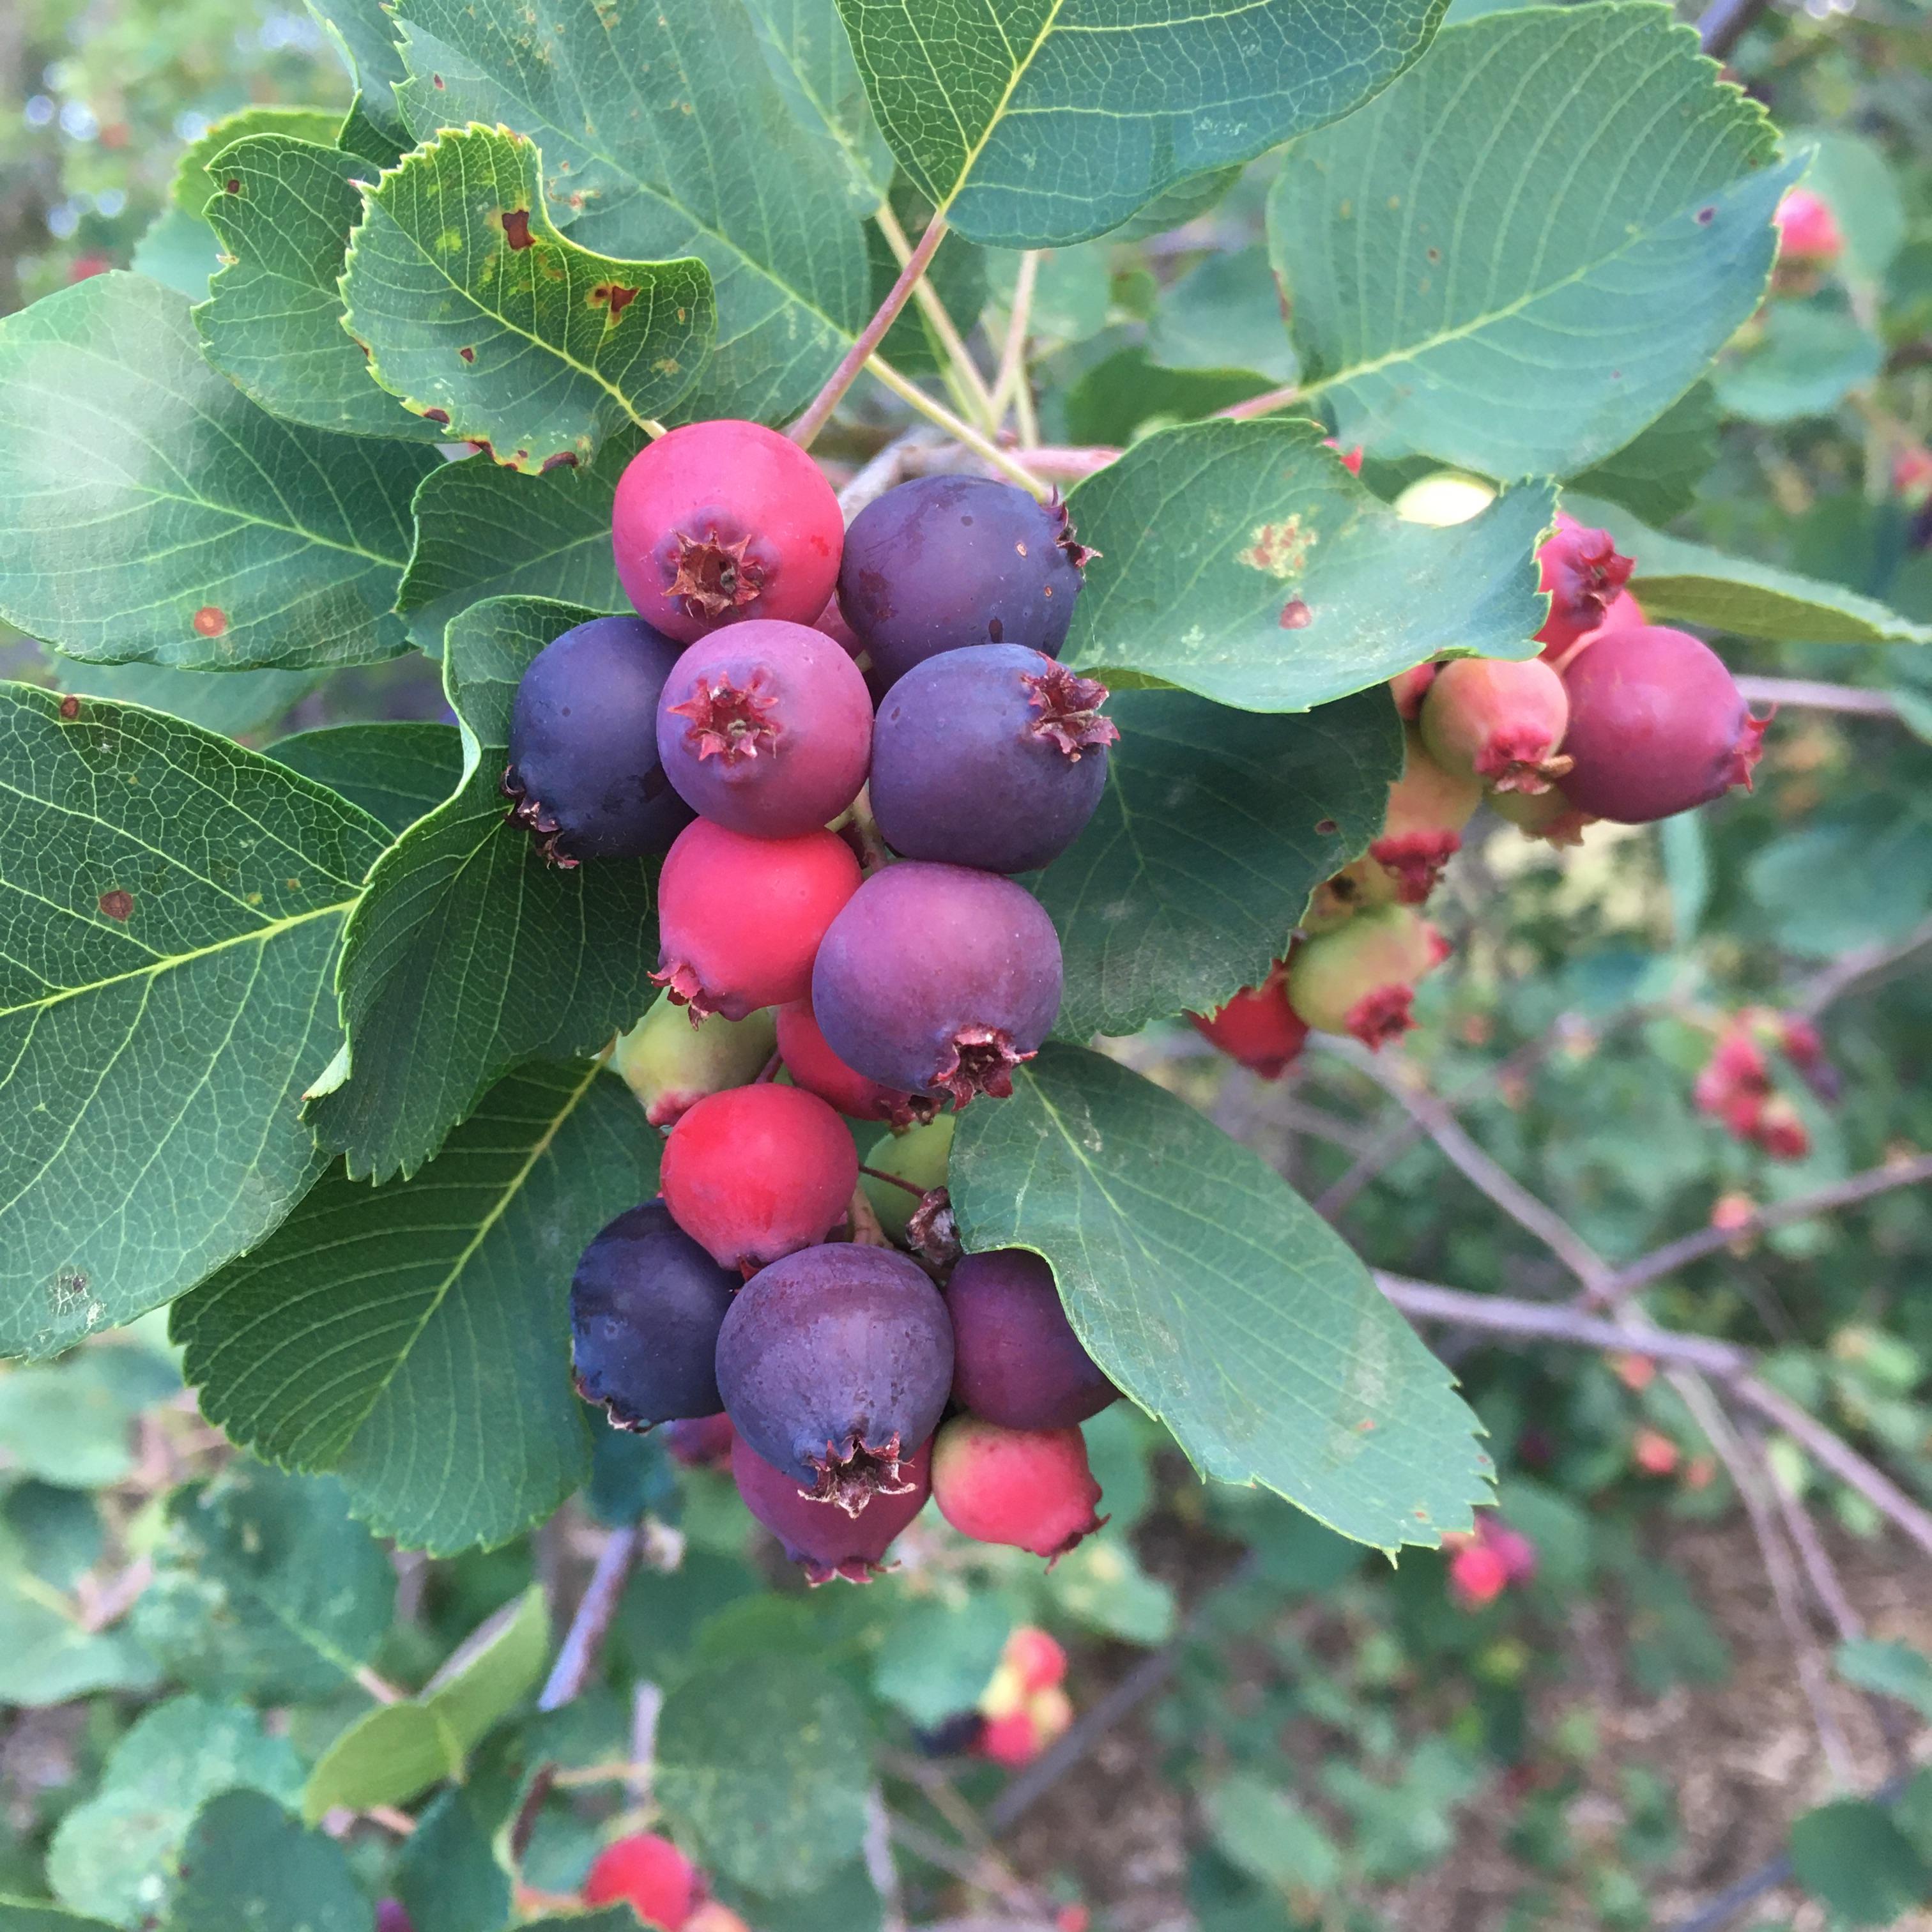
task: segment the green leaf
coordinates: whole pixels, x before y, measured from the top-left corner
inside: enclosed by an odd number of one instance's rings
[[[210,362],[272,414],[336,432],[434,441],[446,431],[406,409],[371,379],[366,357],[343,328],[344,304],[339,285],[351,231],[362,214],[358,182],[373,177],[369,162],[315,142],[274,132],[254,136],[219,150],[202,183],[215,189],[206,213],[228,260],[194,314]]]
[[[1688,622],[1739,635],[1778,642],[1853,644],[1932,643],[1932,626],[1912,622],[1886,606],[1834,583],[1736,557],[1654,530],[1607,503],[1565,494],[1564,508],[1584,524],[1609,528],[1618,549],[1636,560],[1630,586],[1652,621]]]
[[[1904,1702],[1932,1721],[1932,1660],[1924,1652],[1903,1641],[1862,1638],[1840,1644],[1834,1655],[1839,1675],[1862,1689]]]
[[[524,135],[475,125],[433,137],[365,191],[366,215],[351,238],[341,283],[346,329],[368,350],[368,373],[454,440],[487,443],[495,460],[530,472],[565,458],[584,460],[618,427],[655,421],[691,388],[708,351],[716,320],[708,272],[698,259],[628,262],[593,253],[563,236],[550,222],[541,188],[542,156]]]
[[[1278,383],[1293,381],[1298,372],[1280,290],[1264,249],[1258,246],[1209,256],[1160,295],[1148,338],[1148,352],[1156,364],[1174,369],[1252,370]]]
[[[1607,498],[1652,524],[1666,522],[1692,506],[1697,485],[1717,457],[1720,415],[1714,392],[1708,382],[1700,381],[1621,450],[1616,451],[1575,480],[1578,491]]]
[[[548,1614],[542,1587],[534,1584],[489,1618],[452,1656],[425,1688],[421,1700],[437,1714],[465,1751],[473,1748],[495,1723],[514,1708],[542,1677],[550,1646]]]
[[[304,1796],[304,1816],[315,1822],[338,1804],[354,1808],[406,1803],[439,1783],[462,1777],[466,1753],[446,1720],[431,1707],[411,1700],[378,1707],[356,1722],[334,1740],[310,1775]]]
[[[373,1932],[374,1910],[357,1881],[346,1851],[333,1839],[302,1828],[278,1803],[256,1792],[237,1790],[214,1798],[198,1814],[181,1853],[181,1871],[167,1932],[231,1932],[245,1926],[253,1932]]]
[[[397,598],[417,646],[433,657],[442,655],[447,624],[474,603],[491,596],[518,594],[554,598],[601,612],[631,608],[616,576],[611,539],[612,512],[617,479],[646,440],[638,431],[620,430],[607,440],[587,465],[563,466],[536,478],[479,458],[444,465],[425,478],[416,496],[416,544]]]
[[[1072,494],[1072,516],[1082,542],[1098,548],[1063,656],[1084,673],[1132,672],[1245,710],[1298,712],[1365,688],[1442,652],[1528,657],[1545,613],[1532,552],[1553,521],[1553,492],[1543,484],[1508,491],[1473,520],[1443,530],[1404,522],[1350,476],[1312,422],[1206,422],[1150,435]]]
[[[229,741],[141,710],[0,686],[0,912],[10,938],[0,968],[0,1351],[46,1354],[166,1300],[265,1237],[310,1188],[324,1164],[298,1113],[303,1085],[327,1064],[340,1038],[326,991],[342,921],[386,838],[376,823],[345,800]]]
[[[461,777],[462,752],[459,732],[450,725],[418,722],[366,722],[322,728],[277,740],[272,748],[272,758],[349,799],[382,824],[393,834],[400,834],[444,801]]]
[[[530,1068],[501,1083],[420,1177],[374,1191],[332,1173],[272,1238],[176,1306],[170,1325],[206,1415],[238,1442],[280,1465],[340,1474],[356,1512],[380,1532],[438,1552],[503,1541],[548,1514],[589,1473],[588,1429],[570,1383],[566,1290],[578,1254],[602,1226],[655,1191],[656,1141],[622,1083],[583,1064]]]
[[[849,196],[856,212],[869,214],[886,199],[892,188],[893,158],[876,123],[834,0],[748,0],[748,10],[768,68],[797,122],[826,139],[846,175]]]
[[[1084,372],[1067,391],[1064,400],[1066,434],[1076,442],[1125,446],[1148,430],[1203,418],[1260,393],[1270,386],[1265,377],[1245,370],[1166,369],[1150,362],[1146,349],[1136,344],[1115,351]]]
[[[1178,1607],[1172,1587],[1145,1571],[1126,1534],[1111,1525],[1054,1563],[1046,1581],[1047,1594],[1063,1613],[1092,1629],[1144,1648],[1163,1643],[1174,1633]]]
[[[167,1532],[155,1554],[155,1580],[135,1605],[134,1631],[176,1679],[206,1696],[267,1703],[321,1701],[336,1694],[372,1660],[392,1622],[396,1580],[386,1553],[351,1516],[341,1485],[332,1478],[291,1476],[239,1457],[213,1482],[185,1485],[167,1499]]]
[[[179,1378],[169,1363],[143,1348],[118,1346],[88,1350],[55,1365],[15,1370],[0,1376],[0,1444],[16,1468],[52,1484],[79,1489],[105,1488],[126,1479],[136,1466],[129,1434],[132,1421],[142,1409],[179,1389]]]
[[[259,136],[288,137],[304,143],[331,147],[342,118],[340,110],[267,104],[252,105],[216,119],[177,158],[170,188],[170,205],[181,214],[199,219],[204,215],[209,195],[209,169],[216,156],[236,143]]]
[[[0,520],[11,535],[0,562],[0,615],[74,656],[109,662],[139,659],[189,668],[321,665],[374,661],[406,649],[403,626],[390,610],[410,544],[409,499],[436,458],[434,451],[288,425],[265,413],[204,362],[186,302],[176,294],[134,275],[106,273],[61,291],[0,322]]]
[[[1690,31],[1648,0],[1500,12],[1442,32],[1426,60],[1360,112],[1292,147],[1269,200],[1270,247],[1290,295],[1306,388],[1334,412],[1340,439],[1388,458],[1419,451],[1497,478],[1573,473],[1609,456],[1683,394],[1762,298],[1776,247],[1771,213],[1796,170],[1776,166],[1776,134],[1760,106],[1720,79]]]
[[[1452,1393],[1448,1374],[1374,1287],[1361,1263],[1270,1168],[1172,1095],[1102,1056],[1051,1042],[1016,1075],[1012,1099],[961,1115],[950,1164],[950,1191],[966,1249],[1028,1246],[1050,1261],[1076,1332],[1115,1382],[1168,1426],[1204,1477],[1272,1488],[1338,1532],[1390,1551],[1469,1526],[1471,1504],[1484,1499],[1490,1464],[1474,1443],[1474,1418]]]
[[[206,299],[212,279],[220,267],[219,242],[212,226],[198,215],[188,215],[171,204],[164,208],[137,241],[130,258],[134,271],[196,302]]]
[[[1237,1866],[1264,1882],[1304,1895],[1327,1892],[1342,1876],[1341,1854],[1318,1822],[1283,1792],[1253,1775],[1238,1772],[1203,1794],[1202,1808],[1209,1832],[1217,1847]]]
[[[306,0],[309,10],[326,26],[358,90],[350,119],[361,118],[397,152],[412,145],[394,92],[406,76],[387,0]]]
[[[1888,1925],[1932,1895],[1932,1870],[1884,1810],[1867,1800],[1846,1798],[1818,1808],[1799,1817],[1790,1828],[1790,1851],[1795,1875],[1805,1888],[1852,1925]]]
[[[69,1913],[56,1906],[18,1899],[0,1898],[0,1932],[110,1932],[106,1922]]]
[[[738,1659],[698,1672],[673,1690],[664,1702],[658,1726],[656,1792],[673,1826],[688,1837],[700,1862],[760,1892],[780,1894],[810,1891],[860,1851],[866,1832],[865,1795],[873,1778],[864,1717],[852,1694],[829,1672],[789,1657],[769,1654]]]
[[[400,1851],[391,1879],[395,1892],[410,1914],[414,1932],[476,1932],[476,1928],[503,1926],[511,1920],[512,1897],[510,1876],[494,1855],[490,1827],[470,1788],[448,1790],[418,1815],[417,1827]]]
[[[452,626],[445,676],[452,703],[465,725],[464,781],[454,795],[404,833],[376,864],[348,928],[338,978],[350,1046],[346,1077],[313,1101],[309,1118],[323,1145],[346,1154],[350,1174],[383,1180],[418,1168],[498,1078],[523,1060],[598,1052],[651,1004],[656,949],[651,884],[656,867],[644,861],[600,861],[572,871],[548,866],[524,830],[506,823],[501,785],[514,689],[530,661],[547,642],[592,614],[544,600],[504,598],[474,607]]]
[[[152,1690],[159,1676],[153,1660],[124,1628],[94,1633],[86,1628],[70,1591],[81,1575],[100,1558],[102,1528],[94,1498],[85,1492],[50,1487],[30,1480],[16,1483],[0,1506],[0,1701],[28,1707],[51,1706],[100,1690],[139,1692]]]
[[[1768,306],[1755,340],[1719,364],[1713,378],[1717,399],[1726,412],[1750,422],[1775,425],[1830,416],[1852,391],[1868,386],[1882,368],[1884,352],[1877,337],[1848,311],[1823,302],[1780,300]]]
[[[1845,238],[1844,268],[1852,277],[1874,283],[1881,282],[1910,236],[1911,224],[1898,180],[1883,149],[1870,140],[1842,128],[1808,128],[1804,138],[1814,146],[1804,182],[1831,206]]]
[[[265,1735],[254,1712],[184,1695],[146,1712],[115,1747],[94,1796],[65,1814],[52,1840],[46,1861],[49,1886],[63,1905],[130,1928],[151,1926],[164,1921],[173,1887],[172,1867],[196,1811],[207,1798],[238,1787],[263,1793],[283,1803],[293,1803],[302,1782],[295,1753],[285,1739]]]
[[[1179,692],[1127,692],[1113,694],[1106,707],[1122,734],[1109,753],[1107,786],[1094,817],[1073,846],[1035,882],[1061,938],[1066,986],[1056,1031],[1068,1038],[1136,1033],[1150,1020],[1187,1010],[1210,1011],[1243,986],[1258,983],[1300,917],[1310,890],[1363,850],[1381,829],[1390,782],[1400,774],[1403,754],[1400,724],[1384,692],[1370,691],[1303,716],[1237,711]]]
[[[873,1664],[872,1684],[878,1696],[902,1712],[916,1726],[931,1727],[956,1713],[970,1710],[986,1690],[998,1663],[1014,1621],[1006,1606],[998,1598],[976,1593],[957,1603],[927,1601],[910,1604],[890,1624]]]
[[[1114,228],[1186,178],[1243,160],[1358,108],[1421,55],[1439,19],[1442,0],[1376,0],[1342,10],[1312,0],[1253,0],[1253,4],[1178,8],[1159,0],[1094,0],[1076,8],[1060,0],[838,0],[883,132],[904,170],[962,233],[984,243],[1019,248],[1076,242]]]
[[[50,652],[46,659],[55,689],[162,712],[225,736],[239,737],[259,734],[271,728],[327,676],[326,670],[191,670],[142,662],[98,665]]]
[[[710,268],[718,306],[716,349],[698,386],[682,403],[686,419],[728,414],[771,421],[802,406],[829,374],[868,314],[867,259],[844,164],[818,133],[800,124],[770,70],[745,0],[668,0],[614,10],[598,0],[400,0],[396,9],[412,78],[400,92],[404,112],[418,138],[463,122],[503,122],[526,134],[542,150],[552,218],[584,247],[642,260],[694,254]]]

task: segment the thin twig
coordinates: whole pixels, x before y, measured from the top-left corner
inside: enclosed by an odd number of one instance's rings
[[[550,1673],[538,1698],[538,1708],[547,1712],[571,1702],[580,1694],[596,1664],[616,1612],[626,1583],[640,1552],[641,1536],[638,1526],[612,1531],[605,1540]]]
[[[1897,704],[1886,692],[1867,688],[1780,677],[1738,676],[1735,680],[1740,692],[1748,702],[1894,718],[1898,716]]]
[[[1626,1296],[1736,1240],[1788,1225],[1902,1187],[1932,1180],[1932,1154],[1875,1167],[1816,1190],[1757,1209],[1748,1220],[1726,1228],[1703,1228],[1652,1251],[1592,1285],[1582,1298],[1586,1306],[1600,1306]]]
[[[868,374],[1010,479],[1044,500],[1049,490],[1012,455],[927,394],[874,353],[866,364]]]
[[[1230,420],[1249,420],[1277,412],[1303,399],[1304,393],[1300,384],[1288,384],[1267,392],[1214,412],[1214,416]]]
[[[1803,984],[1789,1003],[1792,1009],[1814,1018],[1856,987],[1881,976],[1921,950],[1932,946],[1932,919],[1928,919],[1897,941],[1876,942],[1847,952]]]
[[[1714,0],[1699,20],[1698,30],[1702,50],[1709,57],[1721,61],[1726,58],[1752,23],[1766,10],[1768,0]]]
[[[802,447],[808,447],[860,372],[866,365],[923,274],[947,230],[944,214],[935,214],[884,302],[860,333],[809,406],[791,427],[789,434]]]
[[[1078,482],[1099,472],[1118,460],[1122,452],[1118,448],[1101,446],[1084,447],[1036,445],[1023,448],[1016,453],[1033,473],[1043,478],[1061,482]]]
[[[358,1666],[353,1672],[354,1680],[376,1702],[386,1705],[403,1702],[405,1694],[382,1678],[369,1666]]]
[[[874,455],[837,494],[840,509],[848,525],[868,506],[911,473],[918,454],[940,442],[936,430],[922,424],[903,431]]]
[[[868,1789],[865,1802],[866,1825],[862,1853],[868,1876],[879,1902],[880,1932],[904,1932],[907,1924],[898,1875],[891,1850],[892,1822],[880,1787],[875,1784]]]
[[[1000,362],[991,393],[989,420],[996,434],[1024,375],[1025,349],[1040,261],[1039,250],[1023,251],[1018,268]]]
[[[979,416],[983,427],[997,431],[999,418],[994,411],[993,398],[964,339],[929,279],[922,276],[914,285],[914,298],[946,352],[961,389],[962,402]],[[874,217],[902,268],[910,262],[913,249],[889,203],[883,203]]]

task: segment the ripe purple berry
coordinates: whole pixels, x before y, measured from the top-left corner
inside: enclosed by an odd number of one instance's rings
[[[954,1402],[978,1418],[1012,1429],[1062,1429],[1082,1422],[1116,1400],[1118,1393],[1075,1335],[1063,1308],[1052,1268],[1042,1257],[1027,1250],[1003,1249],[964,1256],[954,1268],[945,1292],[955,1336]]]
[[[576,1386],[585,1400],[602,1405],[616,1426],[640,1430],[673,1419],[713,1416],[722,1406],[714,1367],[718,1334],[740,1280],[678,1228],[662,1201],[628,1210],[599,1232],[580,1258],[572,1284],[571,1306]]]
[[[1036,1053],[1058,1014],[1064,980],[1060,946],[1052,922],[1037,901],[1012,881],[962,867],[905,861],[866,880],[826,928],[814,964],[811,1005],[827,1046],[848,1066],[887,1087],[916,1095],[949,1095],[957,1108],[981,1092],[1002,1098],[1011,1093],[1012,1067]]]
[[[880,706],[874,734],[869,800],[882,836],[902,856],[1011,874],[1044,866],[1068,848],[1091,817],[1106,785],[1108,746],[1118,738],[1118,728],[1098,710],[1108,692],[1038,652],[1018,645],[988,645],[945,652],[916,665],[894,686]]]
[[[656,743],[666,773],[686,801],[704,816],[742,834],[771,839],[817,830],[845,810],[865,783],[872,732],[872,701],[862,675],[847,653],[815,628],[776,620],[751,620],[705,637],[683,652],[667,678],[656,716]]]
[[[876,1495],[903,1495],[910,1479],[902,1468],[929,1439],[945,1405],[954,1370],[951,1326],[939,1292],[915,1263],[893,1250],[840,1243],[796,1252],[758,1272],[738,1293],[718,1334],[716,1360],[718,1385],[735,1428],[751,1449],[820,1501],[857,1515]]]
[[[679,647],[639,618],[614,615],[596,619],[567,630],[538,653],[524,673],[514,699],[502,793],[513,801],[509,818],[528,829],[545,860],[566,868],[590,859],[638,857],[664,851],[692,814],[666,776],[656,748],[654,728],[659,694]]]
[[[878,1494],[858,1515],[806,1495],[794,1478],[766,1462],[740,1438],[734,1436],[729,1462],[740,1494],[752,1515],[780,1540],[788,1558],[804,1568],[808,1582],[816,1587],[838,1576],[856,1583],[868,1582],[881,1572],[888,1546],[922,1509],[930,1493],[930,1444],[901,1465],[903,1487]]]
[[[838,603],[846,622],[868,652],[877,676],[888,686],[918,662],[945,651],[988,643],[1018,644],[1055,656],[1066,635],[1090,552],[1075,539],[1065,508],[1057,498],[1044,505],[1012,484],[985,478],[934,475],[898,485],[862,510],[847,532],[838,580]]]

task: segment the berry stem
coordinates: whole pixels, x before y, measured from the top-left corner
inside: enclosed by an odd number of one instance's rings
[[[860,1174],[889,1183],[922,1199],[927,1190],[886,1172],[867,1166],[862,1162],[859,1169]]]
[[[875,354],[868,362],[868,371],[889,389],[938,424],[998,471],[1044,502],[1050,493],[1048,488],[1022,466],[1012,454],[926,394]]]
[[[1301,400],[1305,392],[1299,384],[1288,384],[1224,407],[1214,412],[1216,418],[1239,421],[1249,420],[1271,414]]]
[[[1030,312],[1036,285],[1040,257],[1037,250],[1023,252],[1018,271],[1004,345],[992,395],[992,423],[996,431],[1003,422],[1007,408],[1024,395],[1022,418],[1030,414],[1031,398],[1024,380],[1024,350],[1030,322]],[[1022,430],[1022,440],[1028,444],[1037,440],[1037,430]]]
[[[999,418],[994,412],[992,394],[959,331],[929,280],[922,278],[914,287],[914,298],[948,355],[956,399],[964,412],[977,417],[983,428],[996,432]],[[910,261],[913,248],[888,202],[882,202],[874,217],[902,268]]]
[[[912,250],[892,287],[805,412],[793,424],[788,434],[802,447],[808,448],[860,372],[864,368],[922,277],[947,230],[944,214],[935,214],[916,248]]]

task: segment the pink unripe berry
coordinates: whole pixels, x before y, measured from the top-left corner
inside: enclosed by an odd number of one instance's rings
[[[730,1466],[740,1493],[752,1514],[780,1540],[787,1558],[804,1569],[808,1584],[816,1586],[838,1578],[856,1583],[866,1583],[882,1572],[889,1546],[921,1510],[930,1492],[930,1448],[926,1446],[899,1464],[897,1484],[877,1492],[856,1516],[832,1501],[816,1499],[801,1487],[796,1478],[763,1460],[740,1436],[734,1438]]]
[[[723,1266],[760,1267],[822,1240],[846,1213],[858,1180],[856,1150],[844,1124],[825,1102],[800,1089],[767,1082],[708,1096],[691,1108],[670,1131],[664,1149],[659,1177],[663,1198],[676,1224]]]
[[[1447,956],[1448,948],[1436,928],[1406,906],[1390,905],[1365,910],[1334,930],[1310,938],[1297,948],[1289,966],[1288,986],[1290,1002],[1302,1021],[1316,1030],[1352,1036],[1373,1050],[1414,1026],[1411,1010],[1415,984]]]
[[[1060,1684],[1066,1674],[1067,1659],[1064,1647],[1047,1632],[1034,1626],[1022,1625],[1013,1629],[1004,1649],[1003,1660],[1016,1671],[1022,1690],[1029,1696]]]
[[[1095,1514],[1102,1492],[1090,1473],[1084,1441],[1078,1427],[1040,1430],[1012,1430],[962,1415],[943,1425],[934,1443],[932,1478],[934,1498],[941,1514],[956,1530],[979,1541],[1016,1546],[1052,1560],[1070,1551],[1106,1520]]]
[[[1390,688],[1399,716],[1406,722],[1413,722],[1418,716],[1425,697],[1440,668],[1433,662],[1414,667],[1390,680]]]
[[[1552,598],[1548,617],[1534,636],[1551,652],[1559,652],[1604,623],[1610,604],[1621,593],[1634,567],[1632,560],[1618,553],[1608,531],[1586,528],[1559,511],[1555,532],[1538,550],[1540,589]]]
[[[1773,218],[1780,231],[1778,257],[1781,263],[1822,267],[1836,261],[1844,251],[1844,238],[1832,208],[1812,190],[1797,186],[1787,191],[1780,202]]]
[[[1600,632],[1568,662],[1561,680],[1568,694],[1570,719],[1565,746],[1572,764],[1562,781],[1563,795],[1580,811],[1616,822],[1636,824],[1664,818],[1712,800],[1733,786],[1749,787],[1767,720],[1755,718],[1724,662],[1701,641],[1682,632],[1658,626]]]
[[[1406,760],[1402,776],[1390,785],[1383,830],[1369,848],[1369,856],[1388,874],[1396,898],[1405,904],[1420,904],[1429,897],[1449,860],[1461,847],[1460,835],[1482,800],[1482,785],[1474,776],[1462,777],[1446,770],[1432,757],[1418,733],[1412,728],[1406,731]]]
[[[740,1021],[757,1009],[803,998],[810,991],[813,963],[826,929],[860,886],[860,865],[848,847],[835,834],[820,830],[788,838],[751,838],[700,818],[680,834],[665,859],[658,885],[661,969],[652,976],[698,1019],[715,1012]]]
[[[1223,1052],[1264,1079],[1280,1079],[1300,1052],[1309,1030],[1287,1003],[1285,965],[1278,961],[1258,986],[1241,988],[1210,1016],[1192,1012],[1188,1016],[1200,1034]]]
[[[1016,1770],[1034,1761],[1044,1746],[1030,1711],[1023,1706],[985,1720],[972,1748],[974,1754],[1009,1770]]]
[[[685,1468],[722,1467],[729,1463],[736,1434],[728,1414],[722,1412],[707,1417],[674,1419],[663,1426],[666,1445],[673,1460]]]
[[[816,1094],[849,1118],[882,1121],[902,1129],[932,1120],[939,1108],[938,1101],[885,1086],[854,1070],[833,1052],[818,1025],[808,999],[796,1001],[777,1010],[777,1047],[785,1068],[796,1085]]]
[[[376,1932],[414,1932],[412,1921],[400,1901],[392,1898],[386,1898],[377,1901],[375,1914]]]
[[[584,1903],[593,1906],[628,1903],[642,1923],[666,1932],[682,1932],[704,1888],[698,1870],[670,1840],[656,1834],[634,1834],[614,1840],[600,1852],[592,1864],[581,1893]]]
[[[1442,666],[1424,701],[1418,722],[1427,752],[1444,771],[1456,777],[1480,781],[1493,790],[1540,792],[1569,770],[1570,760],[1560,754],[1570,709],[1561,677],[1540,659],[1517,661],[1472,658],[1454,660]]]
[[[1501,1594],[1509,1581],[1507,1566],[1501,1553],[1480,1540],[1465,1542],[1453,1555],[1448,1569],[1451,1592],[1464,1608],[1481,1608]]]

